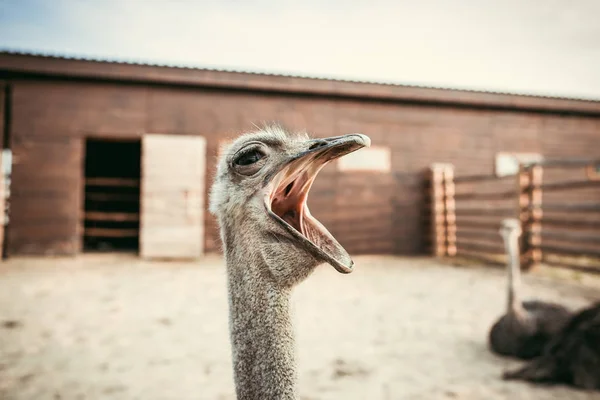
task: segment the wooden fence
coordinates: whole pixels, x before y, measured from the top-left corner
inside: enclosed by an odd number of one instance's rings
[[[501,220],[505,218],[519,218],[522,224],[521,251],[522,266],[526,269],[541,263],[600,273],[600,172],[598,168],[600,160],[556,160],[520,166],[518,174],[502,177],[486,175],[455,176],[453,165],[447,164],[433,164],[428,172],[429,204],[428,215],[431,253],[438,257],[461,257],[475,259],[494,264],[504,263],[506,257],[499,231]]]

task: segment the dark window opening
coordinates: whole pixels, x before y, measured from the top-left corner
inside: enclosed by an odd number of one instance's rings
[[[85,180],[83,250],[88,252],[95,251],[139,251],[140,180],[141,141],[117,141],[94,139],[87,139],[86,144],[85,171]]]

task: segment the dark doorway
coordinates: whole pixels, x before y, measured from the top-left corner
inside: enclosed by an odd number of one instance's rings
[[[83,250],[88,252],[105,251],[138,251],[139,247],[140,183],[141,141],[123,141],[99,139],[87,139],[85,153],[85,184]]]

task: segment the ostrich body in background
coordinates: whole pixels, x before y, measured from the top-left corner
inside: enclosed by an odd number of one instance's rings
[[[508,301],[506,314],[499,318],[492,327],[489,334],[489,344],[493,352],[501,355],[514,357],[522,359],[530,359],[541,354],[543,348],[554,334],[564,327],[571,315],[570,311],[561,305],[534,300],[522,302],[520,298],[520,262],[519,239],[521,233],[520,222],[516,219],[504,219],[501,224],[500,233],[503,239],[508,258],[507,266],[508,286]]]
[[[318,264],[328,263],[341,273],[351,273],[354,264],[347,252],[317,219],[312,217],[306,204],[308,192],[318,172],[330,161],[371,144],[367,136],[356,134],[323,139],[310,140],[305,136],[292,136],[276,126],[259,131],[241,136],[225,149],[218,163],[217,172],[210,196],[210,211],[217,217],[227,265],[229,304],[229,322],[235,385],[238,400],[296,400],[296,371],[294,351],[294,335],[290,313],[290,297],[293,287],[308,277]]]
[[[587,390],[600,390],[600,301],[575,314],[564,329],[553,338],[544,350],[542,355],[516,371],[504,373],[504,380],[522,380],[540,383],[560,383],[570,385]]]

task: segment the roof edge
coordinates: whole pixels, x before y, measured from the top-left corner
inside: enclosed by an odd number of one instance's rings
[[[0,71],[63,78],[74,78],[129,82],[141,82],[174,85],[236,89],[241,90],[357,98],[378,100],[492,108],[600,115],[600,101],[596,100],[481,91],[471,90],[402,85],[398,84],[347,80],[226,70],[103,60],[0,50]]]

